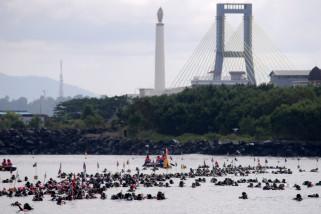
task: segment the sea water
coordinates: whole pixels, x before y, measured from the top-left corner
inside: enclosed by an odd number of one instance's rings
[[[319,162],[314,158],[288,158],[285,162],[285,158],[265,157],[243,157],[238,157],[236,162],[235,157],[225,156],[184,155],[182,156],[172,156],[172,162],[178,166],[167,170],[161,169],[156,173],[171,172],[188,172],[190,168],[194,168],[205,163],[212,165],[212,159],[222,165],[225,161],[226,165],[232,163],[239,165],[257,165],[258,159],[263,166],[266,158],[270,166],[285,166],[291,169],[294,173],[289,175],[261,174],[251,174],[244,179],[256,178],[261,182],[262,178],[273,179],[287,179],[287,184],[284,191],[275,191],[271,190],[265,191],[261,188],[248,188],[246,183],[238,186],[216,186],[207,178],[207,182],[196,188],[191,188],[191,184],[195,179],[187,179],[185,188],[178,187],[178,180],[174,179],[175,184],[171,188],[161,187],[155,187],[145,188],[141,186],[136,190],[136,194],[140,193],[156,195],[158,191],[164,192],[167,199],[162,201],[153,200],[133,201],[116,201],[110,200],[110,196],[121,191],[125,192],[129,188],[114,188],[106,190],[107,200],[100,199],[67,201],[66,204],[60,206],[50,200],[50,196],[46,196],[42,202],[33,202],[31,197],[9,198],[5,196],[0,197],[0,214],[6,214],[17,213],[17,208],[9,205],[14,202],[29,203],[35,209],[29,213],[44,214],[48,213],[57,214],[65,213],[72,214],[88,213],[93,214],[112,213],[149,214],[175,214],[192,213],[213,214],[217,213],[222,214],[236,213],[241,214],[268,214],[272,213],[293,214],[307,213],[312,214],[321,214],[321,198],[307,198],[307,195],[317,193],[321,196],[321,186],[316,186],[308,188],[302,184],[306,179],[315,183],[321,180],[321,173],[310,172],[311,169],[319,167]],[[13,174],[18,174],[21,179],[27,176],[33,181],[33,176],[37,173],[39,181],[47,180],[51,177],[55,179],[61,162],[63,172],[82,172],[84,161],[86,165],[87,173],[101,172],[105,168],[110,172],[120,171],[124,164],[126,170],[131,169],[134,174],[136,167],[141,167],[144,161],[144,156],[82,155],[41,155],[33,156],[19,155],[15,156],[0,156],[0,160],[9,157],[18,168]],[[0,188],[18,186],[22,186],[25,182],[8,184],[0,183]],[[10,177],[10,172],[0,172],[0,179],[2,180]],[[305,200],[299,202],[292,200],[299,192]],[[242,192],[247,192],[249,199],[245,200],[238,199]],[[293,184],[300,184],[303,190],[298,191],[293,188]],[[307,172],[299,172],[297,168],[298,163]],[[235,180],[241,178],[230,174],[229,177]],[[180,169],[181,164],[188,166],[185,170]],[[144,173],[153,173],[148,168]],[[226,177],[218,177],[218,180],[222,180]],[[33,163],[37,163],[37,167],[33,167]],[[129,160],[129,165],[125,164]]]

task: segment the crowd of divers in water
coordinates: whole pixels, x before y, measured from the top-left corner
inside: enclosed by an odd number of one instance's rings
[[[144,200],[165,200],[166,198],[164,193],[160,191],[155,195],[149,194],[136,193],[138,187],[160,187],[169,188],[175,186],[183,188],[187,186],[186,183],[187,179],[194,179],[190,187],[195,188],[208,181],[218,186],[238,186],[246,183],[248,188],[260,188],[264,190],[284,190],[287,185],[286,179],[281,180],[277,179],[272,180],[263,178],[262,180],[241,178],[252,174],[262,174],[266,173],[279,174],[293,174],[289,168],[276,166],[235,166],[231,164],[220,167],[217,164],[212,167],[204,164],[195,169],[191,169],[187,172],[174,173],[170,172],[158,174],[156,172],[159,168],[152,168],[152,173],[143,173],[147,168],[136,168],[136,172],[132,175],[130,170],[125,171],[124,169],[116,173],[112,173],[104,169],[102,173],[90,174],[83,172],[77,174],[71,173],[59,172],[57,180],[51,178],[46,182],[37,181],[33,184],[27,176],[22,180],[13,174],[9,179],[2,180],[3,183],[17,183],[26,182],[23,186],[0,190],[0,196],[17,197],[33,196],[32,201],[43,201],[45,195],[49,195],[52,201],[56,202],[57,205],[63,205],[68,201],[86,199],[95,199],[99,198],[103,200],[107,199],[106,191],[111,188],[119,188],[117,187],[129,188],[126,192],[121,191],[110,196],[110,200],[121,200],[130,201],[135,200],[139,201]],[[34,209],[27,203],[23,205],[17,201],[11,206],[17,206],[20,211],[28,211]],[[315,186],[321,186],[321,181],[314,184],[310,181],[304,181],[302,185],[308,188]],[[232,176],[230,175],[240,176],[240,179],[235,180],[230,178],[219,179],[223,176]],[[293,199],[299,202],[303,200],[302,194],[297,194]],[[247,193],[243,192],[239,199],[248,199]],[[306,196],[310,198],[319,198],[319,195],[317,193]],[[302,187],[298,184],[294,184],[293,188],[299,191]],[[318,168],[310,170],[317,173]],[[299,172],[304,172],[300,168]],[[180,181],[175,183],[175,179]]]

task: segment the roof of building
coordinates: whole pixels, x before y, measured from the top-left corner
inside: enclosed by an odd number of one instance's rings
[[[310,73],[309,76],[309,81],[321,81],[321,71],[318,67],[314,67]]]
[[[11,112],[16,114],[19,115],[33,115],[29,112],[25,111],[0,111],[0,115],[6,115],[7,113],[11,113]]]
[[[42,114],[33,114],[27,111],[6,111],[0,110],[0,116],[6,115],[8,113],[14,113],[20,116],[25,117],[32,117],[36,116],[41,117],[48,117],[48,115]]]
[[[270,76],[274,75],[279,76],[308,76],[310,72],[309,70],[275,70],[270,73]]]

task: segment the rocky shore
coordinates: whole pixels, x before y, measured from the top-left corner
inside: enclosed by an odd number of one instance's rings
[[[0,154],[84,154],[86,151],[88,154],[115,155],[144,155],[148,152],[151,154],[159,154],[166,146],[171,152],[171,154],[197,154],[220,155],[224,155],[228,154],[233,155],[276,156],[296,157],[297,156],[321,156],[321,143],[311,142],[287,142],[283,141],[263,142],[254,142],[250,143],[240,142],[201,141],[181,143],[175,140],[155,142],[144,140],[133,139],[116,137],[112,137],[104,132],[105,130],[94,129],[90,130],[69,129],[55,130],[50,130],[46,129],[34,130],[29,129],[19,130],[10,129],[0,131]]]

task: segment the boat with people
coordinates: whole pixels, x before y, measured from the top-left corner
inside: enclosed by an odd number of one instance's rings
[[[169,152],[167,148],[166,148],[162,155],[158,155],[156,159],[156,161],[151,159],[149,154],[146,155],[145,161],[143,165],[143,167],[163,168],[167,169],[172,167],[172,164],[170,163]]]
[[[16,170],[17,168],[17,167],[13,165],[10,159],[3,159],[2,164],[0,166],[0,171],[7,171],[12,172]]]
[[[163,166],[159,163],[152,162],[148,163],[148,161],[146,164],[146,161],[143,165],[143,167],[155,167],[162,168]]]
[[[10,166],[7,166],[3,167],[5,166],[0,166],[0,171],[6,171],[11,172],[16,171],[17,167],[16,166],[12,166],[8,167]]]

